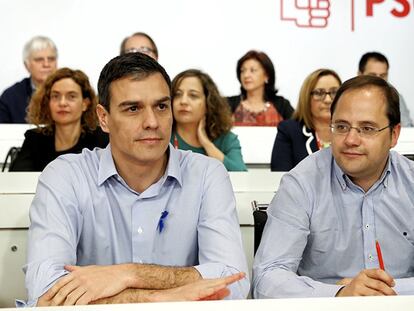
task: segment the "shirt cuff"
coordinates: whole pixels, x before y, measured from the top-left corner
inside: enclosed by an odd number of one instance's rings
[[[403,278],[401,279],[395,279],[395,284],[394,288],[393,288],[398,295],[413,295],[414,293],[414,278]]]
[[[224,265],[220,263],[207,263],[205,264],[198,265],[193,267],[199,272],[203,279],[207,279],[218,278],[222,277],[225,269]]]
[[[319,283],[314,289],[312,297],[335,297],[336,295],[339,291],[341,289],[345,286],[341,285],[338,285],[322,283]]]

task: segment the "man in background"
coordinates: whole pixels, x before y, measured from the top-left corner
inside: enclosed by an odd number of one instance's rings
[[[382,54],[378,52],[368,52],[363,55],[360,60],[359,63],[358,75],[369,75],[376,76],[388,81],[389,67],[389,63],[387,58]],[[399,94],[400,107],[401,117],[401,127],[413,127],[414,123],[410,116],[410,112],[402,95]]]
[[[143,32],[137,32],[132,35],[126,38],[122,41],[120,51],[120,56],[126,53],[135,52],[140,52],[145,54],[151,57],[156,60],[158,60],[158,50],[156,45],[153,39],[147,34]]]
[[[56,46],[52,40],[43,36],[36,36],[26,43],[23,50],[23,59],[25,67],[29,73],[30,76],[8,88],[4,91],[0,98],[0,123],[26,123],[26,109],[31,98],[32,93],[42,84],[43,84],[47,77],[57,69],[57,60],[58,54]]]

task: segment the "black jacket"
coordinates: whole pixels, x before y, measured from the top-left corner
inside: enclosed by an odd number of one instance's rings
[[[68,153],[80,153],[83,148],[93,149],[95,147],[99,147],[103,148],[106,147],[109,141],[108,135],[105,133],[98,127],[95,131],[82,133],[76,145],[67,150],[61,151],[55,151],[55,139],[54,134],[46,135],[36,129],[27,130],[25,134],[25,139],[16,159],[10,166],[9,171],[42,171],[46,166],[48,164],[59,156]]]
[[[26,78],[21,81],[16,83],[4,91],[0,98],[0,123],[26,123],[25,119],[26,115],[26,110],[30,100],[33,91],[30,78]]]
[[[278,129],[272,152],[271,161],[271,171],[288,171],[295,167],[302,160],[309,155],[319,150],[317,144],[316,136],[314,131],[306,127],[303,123],[296,120],[287,120],[279,123]]]

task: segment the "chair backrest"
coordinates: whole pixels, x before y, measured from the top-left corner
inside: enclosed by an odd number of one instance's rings
[[[19,147],[11,147],[8,152],[2,166],[2,172],[4,172],[5,171],[7,166],[9,165],[9,167],[10,167],[12,163],[13,163],[17,156],[21,148]]]
[[[260,244],[260,243],[264,227],[266,223],[267,219],[267,211],[268,204],[260,204],[255,200],[250,204],[252,204],[254,223],[254,256]]]

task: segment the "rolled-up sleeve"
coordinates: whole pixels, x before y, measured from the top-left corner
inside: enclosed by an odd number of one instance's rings
[[[219,164],[210,169],[206,172],[202,204],[200,212],[198,228],[199,263],[195,268],[199,271],[203,278],[215,278],[227,276],[235,273],[242,272],[246,273],[247,277],[229,286],[231,293],[228,299],[242,299],[247,297],[250,286],[245,255],[242,244],[239,222],[238,220],[234,195],[229,176],[223,165]]]
[[[296,273],[308,240],[309,232],[309,217],[307,208],[310,204],[305,191],[292,175],[285,175],[277,192],[268,209],[268,219],[265,226],[261,243],[256,255],[253,267],[253,298],[260,298],[316,297],[324,297],[335,296],[341,287],[337,285],[327,284],[317,281],[305,276],[300,276]]]
[[[28,306],[35,306],[39,297],[43,295],[58,279],[67,273],[63,265],[76,263],[76,248],[79,229],[79,224],[82,223],[81,214],[77,211],[77,207],[75,191],[66,178],[61,178],[60,170],[71,170],[58,160],[48,166],[39,178],[36,194],[30,208],[30,219],[31,223],[28,236],[28,248],[27,263],[23,269],[26,275],[26,286],[28,293]]]

